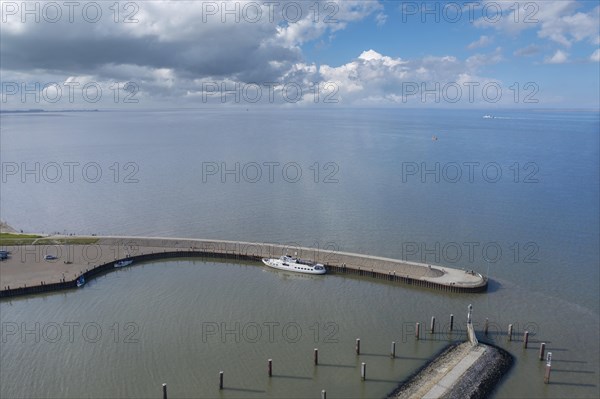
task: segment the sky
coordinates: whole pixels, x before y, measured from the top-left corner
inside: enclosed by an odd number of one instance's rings
[[[220,104],[250,107],[264,105],[293,106],[512,108],[598,108],[600,103],[600,3],[596,1],[463,1],[458,2],[317,0],[303,1],[163,1],[29,2],[1,0],[0,71],[2,109],[178,108]]]

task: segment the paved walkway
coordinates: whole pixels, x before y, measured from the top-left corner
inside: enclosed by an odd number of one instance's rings
[[[485,282],[481,275],[468,273],[462,270],[366,255],[276,244],[224,241],[220,240],[203,240],[184,238],[120,237],[114,236],[92,237],[72,237],[55,235],[51,239],[88,238],[99,240],[94,244],[82,245],[33,245],[4,247],[12,253],[9,259],[0,263],[0,289],[4,290],[8,285],[12,288],[59,282],[63,279],[72,280],[82,273],[97,266],[130,256],[154,253],[194,251],[260,257],[277,257],[287,253],[326,264],[386,273],[392,273],[396,275],[413,279],[461,287],[479,287]],[[56,255],[58,260],[44,260],[45,255]]]
[[[480,345],[474,346],[468,341],[448,350],[439,356],[400,389],[400,390],[394,397],[398,399],[403,399],[440,398],[447,394],[459,383],[465,374],[487,350],[486,345]]]
[[[448,372],[435,382],[434,386],[422,396],[425,399],[431,399],[440,398],[451,390],[454,385],[458,382],[463,374],[482,356],[486,349],[484,346],[478,346],[466,352],[466,353]]]

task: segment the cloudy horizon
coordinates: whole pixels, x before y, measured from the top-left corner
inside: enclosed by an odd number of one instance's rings
[[[1,1],[2,23],[0,72],[2,83],[2,109],[59,108],[64,109],[132,107],[163,108],[216,104],[320,106],[429,107],[591,108],[599,107],[600,9],[597,3],[581,1],[518,2],[508,1],[455,2],[321,1],[285,1],[246,1],[56,2],[27,2]]]

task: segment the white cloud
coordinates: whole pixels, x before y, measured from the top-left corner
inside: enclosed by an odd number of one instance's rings
[[[493,53],[488,55],[480,55],[463,60],[453,56],[428,56],[417,59],[403,59],[383,55],[373,50],[365,51],[352,61],[337,67],[322,65],[319,70],[322,80],[335,83],[339,90],[339,97],[342,103],[358,105],[422,104],[436,105],[453,103],[457,88],[461,92],[460,101],[464,104],[468,102],[469,90],[471,86],[480,95],[475,95],[481,102],[481,87],[497,80],[480,76],[479,69],[485,65],[501,60],[500,48]],[[440,101],[435,101],[437,95]],[[422,96],[425,91],[429,93]]]
[[[516,50],[513,54],[516,56],[522,57],[525,56],[525,57],[530,56],[537,54],[540,50],[539,46],[538,46],[534,44],[531,44],[523,48]]]
[[[487,46],[488,45],[493,41],[493,39],[485,35],[481,35],[479,39],[471,43],[466,47],[469,49],[474,49]]]
[[[600,23],[600,5],[587,12],[576,12],[581,4],[574,0],[558,0],[537,2],[505,0],[485,0],[484,3],[497,5],[504,13],[500,19],[482,17],[477,19],[473,25],[483,28],[491,28],[515,36],[525,29],[536,29],[538,37],[548,39],[569,48],[574,43],[586,40],[593,44],[599,42],[598,27]]]
[[[379,2],[375,1],[345,0],[334,0],[332,1],[322,0],[318,4],[311,2],[290,2],[294,4],[301,4],[305,9],[302,13],[302,18],[296,22],[290,23],[289,17],[283,20],[277,27],[278,33],[274,40],[282,41],[289,46],[295,46],[300,45],[310,40],[316,39],[328,32],[335,32],[346,28],[347,24],[353,22],[361,20],[376,12],[380,12],[383,8]],[[316,13],[317,8],[321,11]],[[286,6],[281,5],[282,9]]]
[[[400,105],[423,106],[452,106],[458,89],[460,99],[456,101],[463,105],[491,105],[482,98],[485,85],[502,86],[502,82],[482,75],[481,70],[484,66],[502,60],[501,49],[488,54],[480,54],[464,59],[449,55],[436,56],[431,55],[420,58],[408,59],[383,54],[371,49],[363,51],[354,59],[340,66],[320,65],[300,62],[279,64],[275,59],[271,61],[272,67],[283,71],[275,81],[274,96],[276,104],[286,105],[282,94],[286,84],[301,86],[304,95],[297,105],[314,105],[314,84],[319,85],[322,101],[335,89],[333,97],[342,104],[352,106],[396,106]],[[75,80],[81,84],[90,81],[100,82],[107,93],[113,93],[108,89],[114,80],[123,86],[130,76],[134,76],[140,90],[137,96],[143,106],[149,106],[153,104],[186,105],[206,103],[221,104],[219,95],[207,88],[218,89],[224,85],[230,91],[249,83],[238,78],[234,75],[219,78],[182,74],[171,68],[155,68],[130,64],[110,64],[98,69],[95,76],[71,75],[70,81]],[[258,83],[262,88],[261,104],[267,104],[270,100],[267,87]],[[39,80],[39,76],[20,73],[19,77],[26,81],[30,79]],[[512,96],[504,96],[501,103],[508,104]],[[54,76],[48,81],[64,81],[67,77],[59,78]],[[231,94],[226,103],[235,105]],[[493,96],[494,88],[485,92]],[[73,106],[90,105],[79,102]],[[509,92],[508,88],[502,87],[503,92]],[[468,97],[475,95],[473,101]],[[253,89],[248,96],[252,97]],[[52,93],[46,95],[52,98]],[[12,75],[6,79],[13,79]]]
[[[569,54],[561,50],[557,50],[552,57],[546,57],[544,61],[544,63],[551,64],[562,64],[568,62],[568,58]]]
[[[493,53],[489,54],[477,54],[473,56],[467,58],[466,63],[470,70],[476,70],[483,66],[497,64],[503,60],[502,53],[502,49],[498,46]]]
[[[598,40],[598,27],[600,24],[600,6],[587,13],[578,12],[571,15],[553,15],[542,23],[542,26],[537,35],[542,38],[547,38],[566,47],[570,47],[573,43],[588,40],[591,44]]]
[[[432,88],[457,83],[467,92],[466,86],[472,82],[482,86],[496,80],[483,76],[482,68],[503,61],[502,48],[461,59],[451,55],[432,55],[411,59],[386,55],[368,47],[354,59],[339,66],[309,64],[303,60],[301,46],[309,41],[330,38],[351,23],[373,17],[380,26],[387,21],[381,3],[372,1],[321,0],[319,18],[315,21],[315,2],[280,1],[279,12],[275,12],[275,21],[269,21],[268,8],[262,7],[263,17],[253,24],[243,20],[254,16],[246,13],[239,22],[234,22],[235,16],[227,15],[227,22],[223,23],[221,14],[207,15],[203,4],[215,4],[222,8],[222,2],[164,1],[139,3],[138,24],[113,23],[111,11],[106,11],[109,21],[97,24],[11,24],[0,36],[4,80],[63,82],[67,79],[76,80],[81,84],[90,81],[103,82],[103,87],[110,87],[111,83],[132,81],[140,85],[140,97],[185,101],[190,98],[201,99],[206,83],[225,82],[229,88],[237,83],[276,82],[281,85],[292,81],[306,89],[314,83],[335,82],[339,90],[339,97],[347,104],[397,103],[404,100],[406,84],[416,84],[420,87]],[[594,39],[588,33],[589,25],[586,15],[559,5],[555,9],[567,10],[565,23],[558,23],[556,11],[545,11],[556,24],[554,41],[560,40],[561,34],[567,42]],[[294,23],[281,17],[282,5],[298,3],[302,8],[302,17]],[[492,36],[483,35],[467,47],[474,49],[490,45],[493,41]],[[568,62],[569,54],[560,50],[546,61],[552,63]],[[525,56],[540,50],[532,45],[516,52]],[[335,4],[333,17],[337,22],[327,20],[329,4]],[[242,11],[246,5],[264,3],[246,0],[236,3]],[[590,58],[598,61],[598,50]],[[517,30],[529,27],[522,23]],[[102,3],[108,7],[113,3]]]
[[[381,54],[371,49],[362,53],[361,53],[358,59],[368,62],[372,64],[382,65],[386,67],[394,67],[400,65],[408,63],[399,59],[394,59],[388,56],[384,56]]]
[[[135,23],[122,23],[132,8],[125,9],[122,2],[119,24],[114,22],[112,2],[100,2],[103,18],[94,24],[82,19],[80,5],[74,23],[69,22],[67,9],[63,7],[63,18],[57,23],[36,22],[31,16],[26,24],[21,22],[21,15],[7,15],[7,24],[3,23],[0,44],[1,70],[3,81],[38,83],[75,81],[81,86],[89,82],[99,83],[105,94],[102,100],[108,100],[115,84],[122,88],[128,81],[140,88],[136,98],[152,102],[173,104],[190,100],[201,101],[208,85],[225,84],[229,88],[250,83],[261,85],[277,82],[275,92],[287,83],[299,84],[308,94],[315,83],[323,82],[317,66],[304,64],[301,45],[312,40],[331,40],[349,24],[372,16],[380,23],[384,22],[383,8],[379,1],[341,0],[258,2],[250,0],[237,0],[233,2],[207,1],[162,1],[136,2]],[[363,73],[367,77],[381,74],[378,64],[393,66],[397,61],[391,58],[368,53],[372,57],[370,70]],[[44,90],[41,94],[53,98],[53,86]],[[68,106],[89,106],[80,101]],[[364,83],[358,80],[357,88]]]
[[[379,12],[375,17],[376,22],[377,26],[382,26],[386,24],[388,16],[384,13],[383,12]]]
[[[600,62],[600,49],[596,49],[592,54],[590,57],[590,60],[594,62]]]

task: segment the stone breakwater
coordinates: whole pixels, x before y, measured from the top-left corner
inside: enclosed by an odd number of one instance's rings
[[[473,345],[469,342],[455,344],[445,349],[432,361],[416,372],[387,397],[397,399],[437,398],[450,399],[482,399],[488,397],[513,364],[513,358],[508,352],[496,347],[484,344]]]
[[[443,398],[448,399],[482,399],[487,398],[511,367],[513,363],[513,357],[503,349],[486,345],[486,350],[467,371],[460,380]]]

